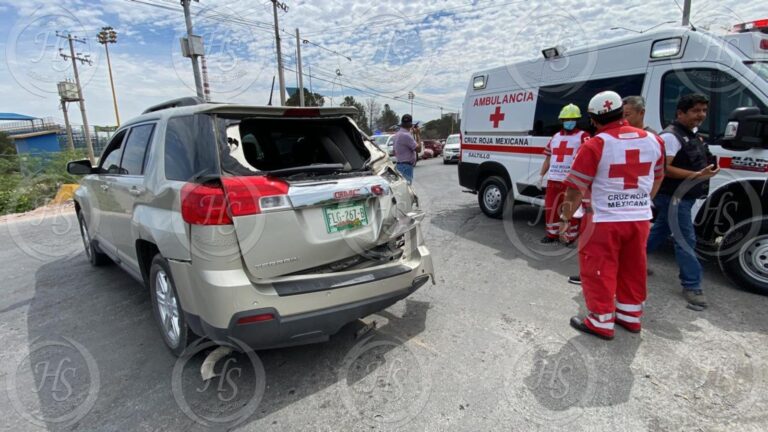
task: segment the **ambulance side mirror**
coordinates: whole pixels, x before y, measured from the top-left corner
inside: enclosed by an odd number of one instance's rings
[[[754,148],[759,148],[768,149],[768,115],[762,114],[757,107],[742,107],[734,110],[729,117],[721,143],[722,147],[727,150],[740,151],[748,150]]]

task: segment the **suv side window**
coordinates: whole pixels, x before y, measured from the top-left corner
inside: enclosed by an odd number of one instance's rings
[[[112,139],[106,148],[100,159],[99,168],[99,173],[104,174],[120,174],[120,161],[122,154],[122,146],[123,140],[126,134],[126,129],[117,133]]]
[[[144,169],[147,151],[151,140],[154,128],[154,124],[145,124],[132,127],[125,143],[121,164],[121,174],[132,175],[142,175]]]
[[[175,117],[168,120],[165,138],[165,152],[164,157],[165,175],[168,180],[188,181],[196,177],[213,176],[219,176],[220,172],[217,151],[217,142],[214,133],[214,126],[212,116],[205,114],[190,115]],[[226,144],[226,135],[222,141]]]
[[[729,114],[738,107],[753,106],[760,108],[763,113],[768,112],[765,105],[750,91],[735,78],[729,74],[720,70],[699,68],[695,69],[674,70],[666,73],[662,78],[661,105],[661,123],[664,128],[676,118],[676,107],[678,99],[685,94],[696,93],[704,94],[710,99],[709,110],[707,118],[699,129],[699,133],[713,141],[722,138]]]
[[[561,127],[558,117],[563,106],[570,103],[577,105],[582,113],[582,117],[578,124],[579,129],[593,131],[587,112],[589,100],[596,94],[602,91],[611,90],[616,92],[623,97],[634,95],[640,95],[646,74],[638,74],[619,77],[615,77],[540,87],[535,115],[533,135],[550,137],[559,131]]]

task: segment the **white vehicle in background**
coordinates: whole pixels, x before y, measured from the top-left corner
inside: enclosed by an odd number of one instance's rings
[[[376,135],[372,137],[373,142],[383,151],[389,155],[391,161],[395,161],[394,148],[394,134],[383,134],[381,135]]]
[[[446,164],[453,162],[459,163],[460,158],[460,154],[461,150],[460,145],[460,134],[451,134],[446,140],[445,145],[443,148],[443,163]]]
[[[703,93],[710,98],[709,115],[698,131],[707,139],[711,150],[718,158],[722,172],[711,180],[709,196],[694,208],[694,220],[699,240],[699,250],[716,256],[723,270],[740,285],[768,294],[768,143],[761,139],[723,140],[732,113],[739,107],[754,107],[748,112],[768,114],[768,19],[734,26],[732,33],[721,36],[685,27],[656,31],[567,52],[561,46],[542,50],[543,57],[473,74],[464,100],[459,175],[460,185],[478,194],[479,206],[486,215],[500,218],[507,207],[520,203],[542,206],[544,192],[536,186],[546,143],[560,128],[557,115],[564,104],[575,103],[585,112],[589,99],[599,91],[614,90],[622,96],[641,95],[647,100],[645,124],[660,132],[675,118],[677,100],[686,93]],[[579,123],[579,128],[593,132],[585,116]],[[736,134],[735,123],[729,127],[729,135]]]

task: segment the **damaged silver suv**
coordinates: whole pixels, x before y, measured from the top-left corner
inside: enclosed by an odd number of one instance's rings
[[[68,163],[70,174],[85,174],[74,200],[86,255],[94,267],[112,260],[150,289],[153,308],[165,343],[176,356],[197,336],[232,344],[232,340],[260,349],[325,341],[345,324],[381,310],[414,292],[434,276],[431,255],[424,243],[420,225],[424,215],[414,193],[381,150],[353,122],[354,108],[311,108],[263,107],[210,103],[194,98],[182,98],[149,108],[142,115],[122,125],[104,151],[96,168],[87,160]]]

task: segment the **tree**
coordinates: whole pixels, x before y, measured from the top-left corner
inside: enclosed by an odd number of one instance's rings
[[[366,105],[368,117],[369,125],[369,129],[372,133],[376,127],[379,113],[381,109],[381,105],[373,98],[368,98],[366,101]]]
[[[0,132],[0,154],[5,155],[16,154],[16,150],[15,146],[9,136],[3,132]]]
[[[365,106],[361,103],[355,100],[353,96],[346,96],[340,106],[352,107],[356,108],[358,112],[354,119],[358,125],[366,134],[370,135],[372,134],[369,127]]]
[[[449,114],[444,114],[442,118],[429,121],[430,122],[425,123],[422,129],[422,137],[426,139],[443,139],[452,133],[459,133],[459,125],[456,119],[456,113],[447,113]]]
[[[305,87],[303,90],[304,92],[305,106],[315,106],[322,107],[324,103],[324,96],[320,94],[316,93],[310,93]],[[286,102],[286,106],[300,106],[300,95],[297,90]]]
[[[384,107],[376,123],[377,128],[382,131],[388,131],[394,126],[399,124],[400,119],[397,113],[391,109],[388,104],[384,104]]]

